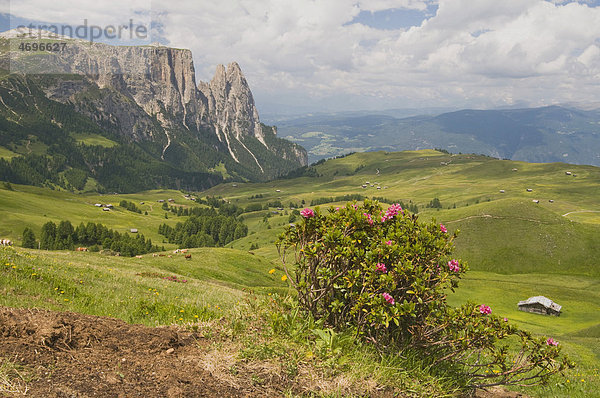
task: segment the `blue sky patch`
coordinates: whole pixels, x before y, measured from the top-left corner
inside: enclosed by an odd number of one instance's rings
[[[373,12],[367,11],[362,11],[350,22],[347,25],[358,23],[377,29],[384,30],[391,30],[406,29],[415,26],[420,26],[424,20],[436,15],[438,4],[430,4],[425,11],[406,9],[390,9]]]

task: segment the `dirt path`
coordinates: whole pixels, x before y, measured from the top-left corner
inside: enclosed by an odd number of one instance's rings
[[[200,359],[207,343],[196,334],[174,327],[151,328],[140,325],[130,325],[121,320],[70,313],[63,313],[41,310],[0,308],[0,358],[25,366],[21,372],[33,378],[26,383],[28,389],[26,397],[145,397],[259,397],[280,396],[277,385],[254,385],[250,382],[236,388],[216,378],[201,366]],[[24,396],[20,393],[4,395],[0,396]]]
[[[600,213],[600,211],[582,210],[578,211],[572,211],[564,214],[561,216],[565,217],[571,214],[580,213]]]

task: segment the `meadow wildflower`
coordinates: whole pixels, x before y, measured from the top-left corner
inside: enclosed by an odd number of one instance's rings
[[[448,262],[449,271],[458,272],[460,271],[460,267],[458,261],[454,259]]]
[[[446,233],[447,233],[447,228],[442,224],[440,224],[440,228],[441,232]]]
[[[390,305],[394,305],[395,304],[395,300],[394,299],[389,293],[386,292],[382,294],[382,296]]]
[[[271,274],[275,273],[276,270],[274,268],[270,270],[269,269],[269,274]]]
[[[550,337],[546,340],[546,344],[550,346],[558,346],[559,342]]]
[[[315,216],[313,215],[315,215],[313,210],[309,208],[304,208],[300,213],[304,218],[308,219]]]
[[[482,304],[479,308],[480,313],[485,315],[487,314],[491,314],[492,311],[490,307],[486,305]]]
[[[286,281],[287,279],[287,275],[283,275],[281,278],[282,281]]]
[[[387,268],[386,268],[385,264],[381,263],[378,263],[376,266],[377,271],[385,273],[387,272]]]

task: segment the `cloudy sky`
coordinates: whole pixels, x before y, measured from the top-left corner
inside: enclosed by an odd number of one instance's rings
[[[151,25],[152,35],[148,40],[193,50],[198,80],[210,80],[217,64],[238,61],[252,87],[260,112],[280,112],[435,107],[463,108],[468,107],[485,108],[520,105],[535,106],[568,102],[600,102],[600,0],[559,1],[537,0],[205,0],[150,1],[138,0],[127,2],[81,0],[77,2],[54,0],[49,8],[47,0],[0,0],[3,26],[29,21],[78,25],[85,19],[96,25],[123,24],[134,18],[137,23]]]

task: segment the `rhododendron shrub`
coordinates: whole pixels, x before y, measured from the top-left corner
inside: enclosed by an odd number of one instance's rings
[[[404,340],[410,338],[412,325],[423,323],[430,313],[441,310],[445,304],[445,288],[453,288],[466,269],[464,265],[455,271],[451,271],[445,265],[449,260],[454,235],[442,232],[437,224],[424,224],[419,222],[416,215],[405,213],[398,204],[384,210],[378,203],[368,201],[361,207],[351,203],[337,211],[330,209],[325,216],[317,207],[311,216],[287,231],[277,243],[285,265],[290,248],[294,249],[295,275],[289,275],[291,283],[298,290],[300,305],[318,319],[324,319],[329,325],[355,327],[357,333],[386,343],[392,340]]]
[[[465,264],[451,257],[456,232],[450,233],[442,224],[420,222],[417,216],[404,211],[399,205],[392,205],[385,209],[377,202],[366,200],[362,206],[354,203],[322,213],[319,208],[307,209],[303,222],[287,229],[277,242],[278,250],[291,284],[297,290],[299,305],[315,318],[338,330],[352,330],[358,337],[376,344],[381,348],[389,347],[398,348],[410,346],[424,350],[440,361],[452,361],[466,368],[468,377],[474,380],[485,380],[481,385],[520,383],[525,379],[537,382],[569,365],[568,360],[558,362],[560,346],[547,344],[545,339],[538,340],[510,326],[500,318],[492,314],[491,308],[485,304],[469,304],[457,309],[449,307],[446,301],[446,293],[456,288],[461,277],[469,268]],[[518,358],[510,357],[507,348],[496,343],[510,336],[521,339],[523,349]],[[494,382],[487,382],[488,374],[477,378],[483,363],[497,371],[490,373]],[[527,379],[530,371],[539,367],[540,371],[534,379]],[[531,353],[533,347],[542,353]],[[477,366],[471,368],[474,360]]]

